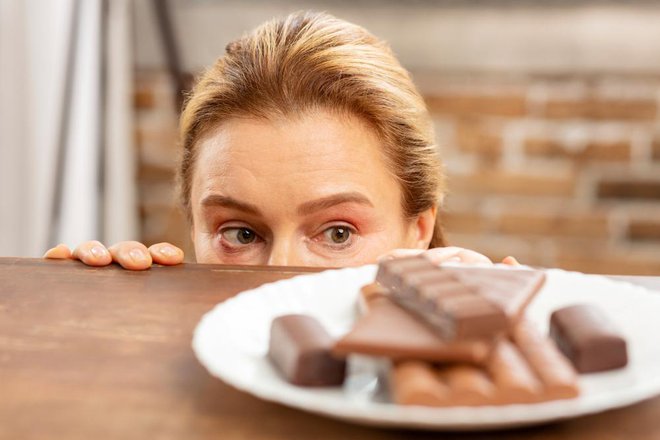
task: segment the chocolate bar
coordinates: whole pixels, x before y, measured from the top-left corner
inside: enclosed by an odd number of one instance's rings
[[[400,307],[387,296],[380,294],[378,289],[369,289],[360,296],[365,300],[366,312],[355,324],[352,330],[337,341],[332,352],[338,355],[360,354],[386,357],[392,359],[416,359],[440,362],[456,362],[483,363],[492,349],[492,342],[480,340],[458,341],[447,342],[412,313]]]
[[[317,320],[310,316],[304,315],[291,314],[277,317],[272,322],[271,326],[268,356],[276,368],[287,381],[293,384],[303,386],[326,386],[341,385],[344,381],[346,365],[345,360],[335,357],[331,352],[334,341]]]
[[[378,283],[371,283],[361,287],[357,302],[357,311],[359,316],[363,316],[370,310],[370,306],[374,299],[381,297],[389,297],[389,291]]]
[[[557,344],[560,349],[571,361],[577,370],[582,373],[599,372],[624,367],[628,361],[626,341],[620,334],[601,309],[596,306],[587,304],[580,304],[562,308],[552,313],[550,321],[550,336]]]
[[[498,341],[492,355],[484,366],[462,364],[437,366],[427,362],[413,361],[398,362],[391,371],[390,385],[393,401],[399,404],[433,406],[456,406],[497,405],[540,402],[578,396],[577,376],[570,364],[550,341],[545,338],[528,324],[524,323],[516,327],[516,331],[521,337],[514,339],[503,338]],[[547,363],[539,362],[546,359]]]
[[[574,397],[577,393],[576,386],[576,372],[570,362],[560,351],[554,342],[549,338],[540,333],[532,323],[526,320],[522,320],[516,326],[511,333],[512,340],[532,369],[544,385],[545,392],[550,399],[557,399]]]
[[[511,269],[460,267],[438,267],[425,258],[419,256],[385,261],[380,264],[376,279],[381,285],[390,291],[392,297],[398,304],[419,316],[447,340],[493,338],[508,329],[510,325],[518,321],[529,302],[542,286],[545,278],[543,272],[520,269]]]

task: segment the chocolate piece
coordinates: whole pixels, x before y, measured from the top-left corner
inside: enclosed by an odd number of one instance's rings
[[[449,298],[444,298],[437,309],[441,314],[429,313],[426,320],[440,330],[442,335],[447,339],[462,340],[469,339],[492,338],[507,327],[506,318],[502,310],[492,303],[485,299],[476,295],[462,295]]]
[[[435,366],[430,363],[418,361],[405,361],[394,364],[390,376],[390,387],[393,401],[400,404],[434,406],[460,406],[497,405],[540,402],[574,397],[578,395],[577,375],[568,362],[549,339],[542,336],[526,323],[521,323],[514,331],[519,337],[513,341],[507,338],[500,339],[487,362],[482,367],[465,364]]]
[[[425,258],[419,256],[385,261],[380,264],[376,279],[381,285],[390,290],[392,298],[400,305],[420,316],[444,338],[450,340],[493,338],[518,321],[527,305],[542,286],[545,276],[542,272],[522,269],[459,267],[437,267]]]
[[[344,382],[346,362],[332,355],[331,351],[334,341],[317,320],[310,316],[292,314],[277,317],[271,322],[270,339],[268,355],[274,365],[287,381],[295,385],[308,386],[325,386],[340,385]]]
[[[480,340],[458,341],[449,342],[444,340],[427,325],[422,322],[414,315],[394,303],[388,296],[376,295],[367,299],[367,313],[357,321],[352,330],[335,344],[334,353],[344,356],[355,353],[387,357],[391,359],[415,359],[442,362],[456,362],[483,363],[492,349],[492,342]]]
[[[562,308],[552,313],[550,321],[550,335],[560,349],[571,361],[579,373],[599,372],[624,367],[628,362],[626,341],[620,334],[601,309],[596,306],[588,304],[581,304]]]
[[[448,406],[452,404],[451,399],[451,390],[447,384],[439,378],[432,364],[419,361],[405,361],[393,367],[391,373],[390,380],[392,400],[397,403],[403,405],[444,406]]]
[[[437,267],[427,259],[423,257],[412,257],[398,258],[382,261],[379,265],[376,280],[379,284],[391,291],[398,291],[404,288],[405,281],[404,277],[410,275],[415,272],[432,270]]]
[[[424,257],[411,257],[384,261],[380,265],[376,280],[391,291],[393,299],[400,305],[420,316],[444,338],[450,340],[492,337],[506,328],[506,320],[502,310],[485,298],[476,295],[476,291],[470,286],[460,282],[453,274],[436,266]]]
[[[460,282],[473,287],[479,295],[500,306],[503,310],[510,324],[510,328],[514,328],[523,315],[525,309],[542,287],[545,281],[545,275],[542,271],[526,269],[520,269],[508,267],[493,268],[483,267],[450,267],[443,269],[450,271]]]
[[[453,366],[445,367],[438,370],[439,378],[445,382],[451,391],[451,401],[452,405],[463,406],[479,405],[493,400],[496,392],[496,388],[483,369],[469,365],[455,365]]]
[[[544,386],[545,392],[550,399],[555,399],[575,397],[578,393],[577,384],[577,374],[569,361],[559,350],[553,341],[541,334],[531,322],[523,320],[512,330],[512,337],[513,341]]]
[[[504,402],[532,402],[540,400],[543,388],[543,384],[533,371],[532,368],[518,349],[510,340],[503,338],[497,344],[487,365],[488,372],[501,396],[500,399]]]
[[[377,283],[373,283],[365,285],[361,288],[358,297],[357,306],[358,316],[364,316],[370,309],[370,305],[374,299],[385,296],[389,296],[389,291],[382,286]]]

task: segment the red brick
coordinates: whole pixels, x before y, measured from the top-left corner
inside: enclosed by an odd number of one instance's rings
[[[171,168],[167,168],[149,165],[143,163],[138,166],[138,179],[140,182],[155,181],[163,181],[174,182],[175,170]]]
[[[168,208],[178,206],[178,199],[175,186],[172,180],[142,180],[138,182],[138,198],[140,205],[151,207]]]
[[[629,250],[622,250],[618,251],[612,250],[608,252],[598,251],[591,253],[563,251],[558,255],[557,262],[558,267],[569,270],[574,270],[587,273],[592,273],[616,275],[660,275],[660,245],[655,253],[649,252],[637,252]]]
[[[552,139],[531,138],[526,140],[524,145],[525,153],[531,156],[555,158],[566,158],[581,162],[594,161],[601,161],[618,162],[629,161],[631,157],[631,145],[629,141],[607,142],[602,142],[592,141],[580,149],[571,149]]]
[[[505,233],[516,235],[528,234],[546,236],[561,236],[585,238],[607,238],[609,233],[608,219],[606,213],[553,213],[531,212],[505,212],[500,217],[498,223],[498,231]]]
[[[474,119],[463,119],[456,124],[456,145],[463,151],[469,153],[473,153],[490,158],[499,157],[502,151],[502,136],[500,131],[491,126],[487,126]]]
[[[169,118],[162,118],[162,122],[163,126],[160,129],[152,127],[151,128],[142,126],[138,124],[135,130],[135,140],[137,145],[156,144],[167,150],[175,149],[178,148],[178,133],[175,129],[176,121]]]
[[[426,96],[426,102],[430,112],[435,113],[458,115],[476,114],[513,117],[526,115],[526,98],[524,94],[489,95],[480,94],[458,94],[446,93]]]
[[[134,91],[134,107],[138,109],[150,109],[154,108],[155,104],[155,99],[154,95],[153,90],[145,88],[139,88]]]
[[[640,179],[611,179],[602,181],[598,184],[597,193],[599,198],[641,199],[660,199],[660,180]]]
[[[575,176],[571,174],[562,176],[538,175],[532,172],[528,174],[509,172],[498,170],[482,170],[469,175],[457,175],[449,177],[449,193],[459,193],[493,195],[557,196],[572,197],[575,191]]]
[[[162,119],[163,127],[159,130],[154,127],[145,127],[138,125],[135,131],[135,136],[139,159],[141,163],[151,166],[167,167],[174,168],[179,154],[178,133],[172,128],[176,125],[176,121],[172,121],[167,117]]]
[[[190,227],[184,213],[177,207],[171,207],[141,206],[142,236],[142,241],[147,245],[163,242],[169,242],[183,249],[186,261],[195,262],[194,252],[190,237]]]
[[[489,233],[462,233],[449,230],[448,236],[450,245],[468,248],[481,253],[485,255],[495,262],[500,262],[504,258],[508,256],[514,256],[520,263],[531,265],[548,267],[553,266],[551,256],[552,252],[548,250],[548,240],[542,237],[522,237],[515,235],[504,235]]]
[[[660,219],[631,219],[628,228],[628,237],[632,240],[638,240],[642,241],[649,240],[660,240]]]
[[[563,100],[554,100],[551,98],[545,105],[544,116],[551,118],[569,118],[604,119],[645,120],[653,120],[657,114],[657,104],[655,100],[649,99],[627,99],[621,100],[605,99]]]
[[[652,156],[654,160],[656,160],[660,161],[660,139],[658,139],[654,141],[652,147]]]
[[[488,222],[479,213],[473,212],[466,212],[449,211],[441,213],[442,221],[445,230],[455,233],[457,232],[462,233],[476,233],[485,230]]]

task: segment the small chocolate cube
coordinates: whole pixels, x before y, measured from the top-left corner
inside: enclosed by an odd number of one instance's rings
[[[562,308],[552,313],[550,321],[550,336],[556,343],[558,347],[573,364],[578,372],[583,373],[599,372],[624,367],[628,361],[626,341],[599,307],[589,304],[580,304]]]
[[[273,321],[271,326],[268,356],[277,369],[287,381],[295,385],[306,386],[333,386],[342,384],[345,377],[346,362],[342,359],[336,358],[331,352],[334,342],[331,337],[317,320],[311,316],[296,314],[278,316]]]

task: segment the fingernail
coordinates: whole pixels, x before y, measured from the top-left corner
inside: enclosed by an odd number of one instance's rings
[[[159,253],[167,257],[173,257],[178,255],[178,254],[177,250],[170,246],[164,246],[159,249]]]
[[[94,257],[99,258],[103,258],[107,256],[107,250],[101,246],[96,245],[98,246],[93,246],[90,250],[90,252]]]
[[[444,261],[446,262],[461,262],[461,258],[457,256],[453,256]]]
[[[147,260],[147,256],[146,255],[142,250],[138,249],[131,249],[129,252],[129,256],[134,262],[139,263],[145,262]]]

